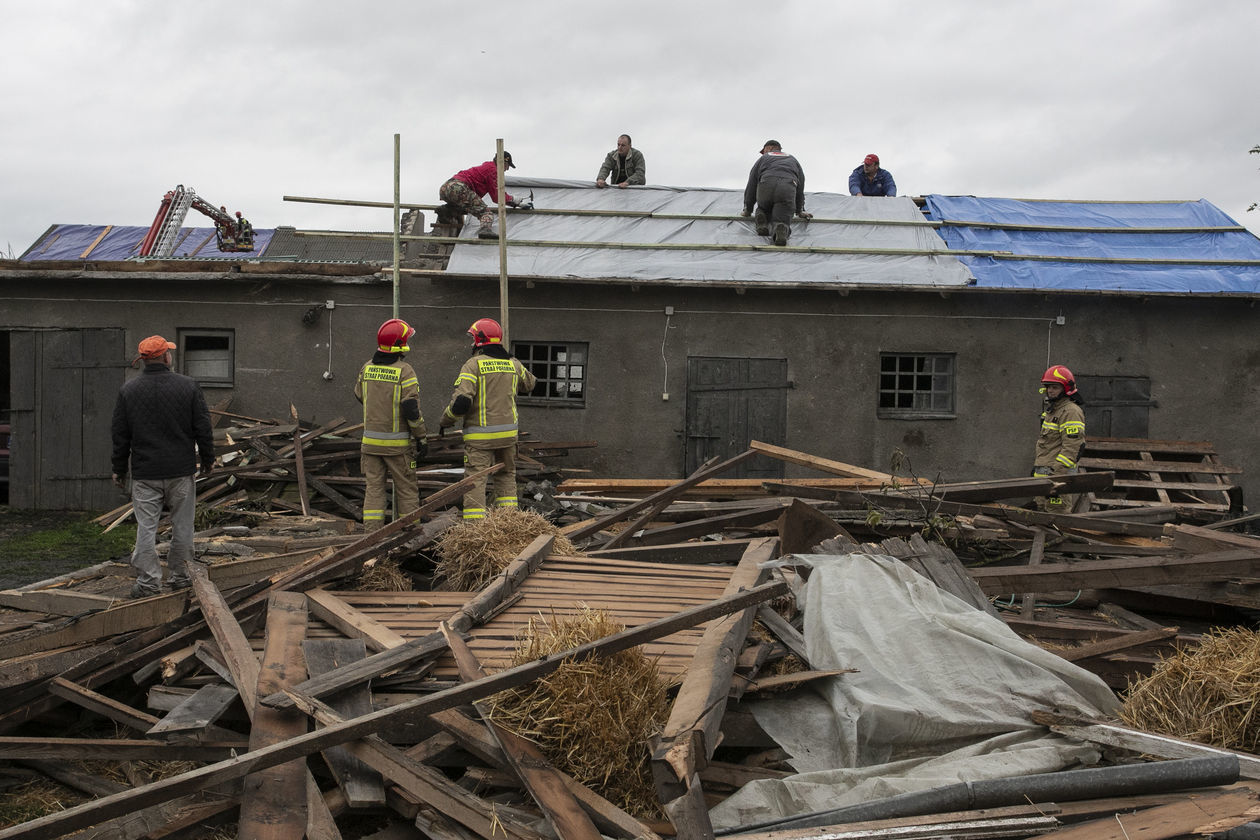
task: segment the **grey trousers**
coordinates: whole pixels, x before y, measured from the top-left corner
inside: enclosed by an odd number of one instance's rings
[[[757,208],[766,215],[771,225],[772,232],[775,225],[789,225],[796,209],[796,186],[791,180],[783,178],[769,178],[759,182],[756,193]]]
[[[193,559],[193,540],[196,493],[194,475],[169,479],[133,479],[131,488],[132,500],[137,522],[136,544],[131,559],[132,566],[137,570],[136,587],[157,594],[162,582],[162,573],[156,549],[156,536],[164,505],[170,512],[172,534],[167,560],[170,579],[187,580],[187,563]]]

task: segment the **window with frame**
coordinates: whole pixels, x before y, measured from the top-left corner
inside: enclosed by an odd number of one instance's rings
[[[582,407],[585,403],[588,347],[588,343],[532,342],[512,342],[512,353],[538,380],[532,392],[519,400],[525,404]]]
[[[878,394],[878,416],[894,418],[954,418],[955,368],[955,354],[937,354],[881,353]]]
[[[203,387],[234,387],[234,330],[180,329],[178,333],[179,359],[182,371]]]

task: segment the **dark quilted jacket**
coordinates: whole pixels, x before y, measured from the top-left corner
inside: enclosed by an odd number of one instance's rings
[[[201,390],[192,378],[174,372],[162,363],[146,363],[143,373],[125,383],[120,389],[112,420],[113,453],[111,470],[120,476],[129,473],[136,479],[164,479],[193,475],[197,470],[199,453],[201,462],[207,468],[213,464],[213,441],[209,413]]]

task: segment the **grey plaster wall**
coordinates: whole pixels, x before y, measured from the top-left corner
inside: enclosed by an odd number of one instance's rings
[[[1260,499],[1260,459],[1254,453],[1254,419],[1260,398],[1260,349],[1256,348],[1257,309],[1238,299],[1143,298],[1091,295],[954,292],[747,290],[576,284],[511,284],[509,334],[517,340],[590,343],[585,408],[521,407],[522,427],[540,440],[598,440],[597,450],[575,450],[563,463],[613,477],[681,477],[688,358],[695,356],[786,358],[792,386],[787,395],[787,447],[887,472],[894,450],[905,452],[916,475],[952,481],[1023,475],[1029,471],[1040,403],[1038,379],[1048,362],[1068,364],[1077,374],[1149,376],[1158,406],[1150,411],[1151,438],[1213,441],[1226,462],[1244,468],[1248,499]],[[236,387],[205,389],[210,404],[231,395],[232,411],[255,417],[287,417],[290,402],[312,422],[359,415],[351,390],[357,370],[373,351],[376,326],[391,315],[391,286],[378,278],[248,277],[215,274],[51,276],[41,281],[0,273],[0,330],[112,326],[126,330],[128,347],[153,332],[171,336],[180,328],[235,330]],[[476,317],[499,315],[497,282],[404,277],[400,313],[420,331],[409,357],[421,380],[422,408],[433,429],[470,343],[463,332]],[[914,420],[881,418],[876,410],[879,352],[956,353],[956,412],[952,419]],[[809,474],[790,466],[787,475]]]

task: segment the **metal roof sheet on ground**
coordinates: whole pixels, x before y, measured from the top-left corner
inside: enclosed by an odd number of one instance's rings
[[[18,258],[23,261],[68,260],[120,261],[135,257],[149,227],[133,226],[82,225],[56,224]],[[274,232],[266,229],[255,229],[255,246],[252,251],[225,252],[218,250],[213,228],[195,228],[183,227],[180,231],[173,257],[236,260],[260,258],[266,252]]]
[[[1118,291],[1164,293],[1260,293],[1260,240],[1206,200],[1158,202],[1092,202],[1044,201],[929,195],[925,199],[929,218],[945,222],[940,232],[951,249],[1008,252],[1011,256],[962,256],[982,288]]]
[[[789,250],[773,248],[766,237],[756,235],[752,219],[738,218],[743,206],[743,190],[654,186],[597,189],[589,182],[509,178],[506,189],[519,199],[533,192],[536,208],[550,210],[598,211],[597,216],[508,211],[508,266],[511,277],[618,279],[636,282],[730,283],[776,285],[828,284],[906,286],[965,286],[972,280],[969,272],[925,220],[917,205],[909,198],[861,198],[815,191],[806,194],[806,208],[817,217],[812,221],[794,220]],[[496,275],[500,269],[497,246],[480,244],[456,244],[446,270],[459,274]],[[889,250],[896,254],[811,253],[790,248]],[[475,241],[476,219],[469,219],[460,237]],[[567,243],[563,246],[513,244],[521,241]],[[580,243],[613,243],[624,247],[582,247]],[[761,246],[760,250],[714,248],[720,246]]]

